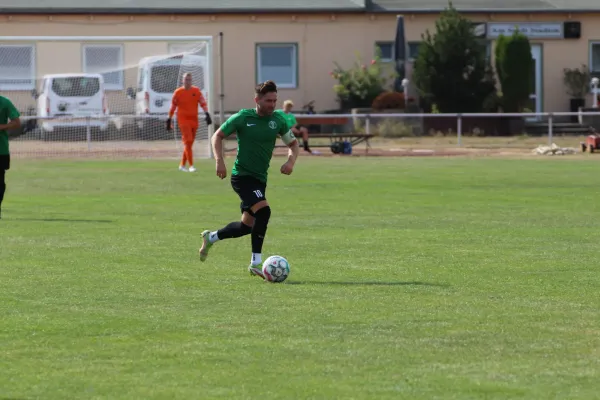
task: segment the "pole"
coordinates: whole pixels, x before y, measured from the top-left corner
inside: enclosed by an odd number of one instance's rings
[[[461,145],[462,147],[462,116],[461,114],[457,114],[458,119],[457,120],[457,138],[459,148]]]
[[[553,141],[553,116],[551,112],[548,117],[548,145],[551,146]]]
[[[220,124],[224,124],[224,96],[225,98],[224,89],[224,50],[223,52],[224,47],[223,32],[219,32],[219,78],[220,91],[219,98],[220,96],[219,103],[219,113],[220,119],[219,117]]]
[[[91,123],[89,115],[87,118],[86,116],[86,138],[88,150],[89,152],[91,149]]]

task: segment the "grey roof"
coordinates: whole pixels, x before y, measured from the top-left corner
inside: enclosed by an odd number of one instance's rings
[[[112,14],[126,13],[137,14],[193,13],[197,14],[220,13],[270,13],[293,12],[300,13],[323,12],[347,12],[362,13],[366,12],[395,13],[411,12],[416,13],[438,13],[448,7],[448,0],[76,0],[0,0],[0,14],[38,13],[43,14],[91,14],[95,13]],[[453,5],[461,12],[570,12],[600,11],[600,0],[453,0]]]
[[[281,12],[364,12],[367,0],[76,0],[0,0],[0,13],[41,13],[45,14],[54,13],[127,13],[131,14],[142,13],[234,13],[253,12],[258,13]]]
[[[549,12],[574,11],[600,11],[600,0],[453,0],[452,4],[458,11],[465,12]],[[418,13],[427,12],[439,12],[448,7],[448,0],[371,0],[370,8],[376,12],[414,12]]]

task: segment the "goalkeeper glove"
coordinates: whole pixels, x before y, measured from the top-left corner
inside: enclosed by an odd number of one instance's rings
[[[212,120],[210,115],[207,111],[205,114],[206,119],[205,117],[205,120],[207,125],[211,125],[212,124]]]
[[[170,118],[168,118],[166,122],[166,129],[167,131],[171,131],[172,129],[172,119]]]

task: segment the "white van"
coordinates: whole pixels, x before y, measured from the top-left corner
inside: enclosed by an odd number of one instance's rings
[[[135,114],[138,118],[137,125],[142,130],[146,124],[152,126],[160,123],[163,127],[171,106],[173,92],[182,85],[183,74],[188,72],[192,73],[193,84],[199,88],[207,99],[208,79],[208,74],[205,68],[207,64],[207,57],[189,54],[178,54],[171,56],[155,56],[142,58],[138,63],[137,88],[127,88],[127,97],[135,100]]]
[[[37,100],[37,115],[44,118],[39,121],[42,132],[53,132],[55,128],[72,127],[85,127],[89,126],[106,130],[109,124],[108,118],[99,119],[109,115],[104,86],[104,80],[102,74],[74,73],[67,74],[52,74],[43,76],[40,93],[34,90],[32,94]],[[87,121],[86,117],[94,117]],[[59,118],[52,120],[47,118]]]

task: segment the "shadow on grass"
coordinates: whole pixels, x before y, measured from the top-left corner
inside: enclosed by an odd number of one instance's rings
[[[344,281],[287,281],[286,284],[291,285],[321,285],[344,286],[421,286],[444,287],[450,287],[446,284],[440,284],[416,281],[408,282],[395,282],[373,281],[355,281],[357,282]]]
[[[56,218],[15,218],[11,220],[17,221],[36,222],[62,222],[85,223],[112,223],[112,220],[105,220],[83,219]]]

